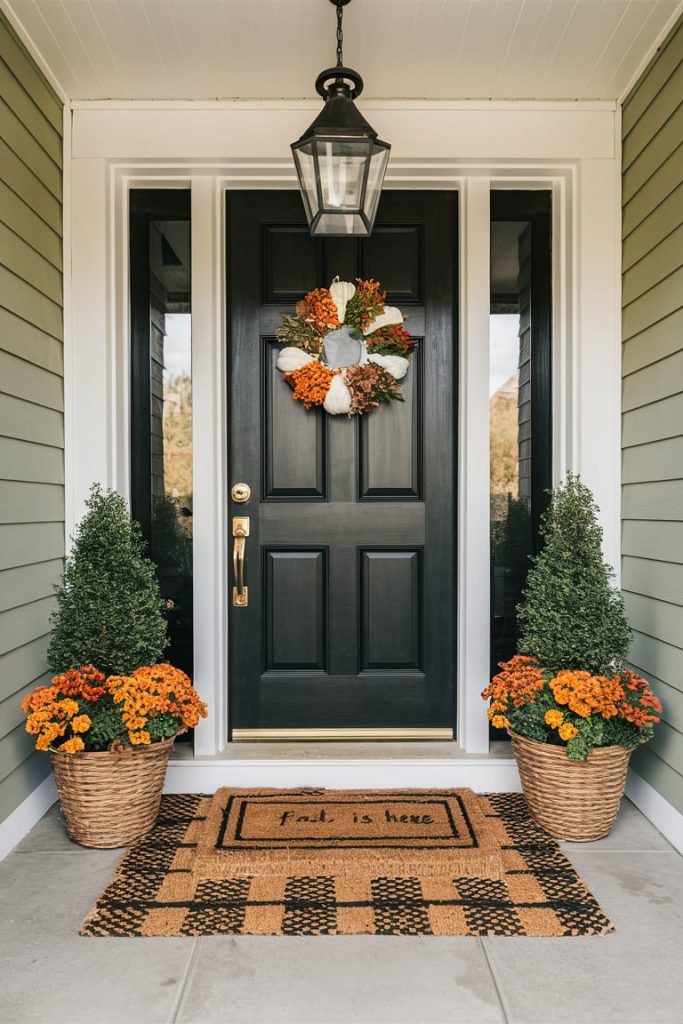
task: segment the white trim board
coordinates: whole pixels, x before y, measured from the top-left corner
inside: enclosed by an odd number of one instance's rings
[[[51,772],[32,792],[0,825],[0,860],[7,856],[28,832],[34,827],[57,800],[57,792],[53,776]]]
[[[634,769],[630,769],[628,773],[625,791],[626,795],[633,803],[679,852],[683,854],[683,815],[655,790],[649,783],[636,773]]]
[[[441,788],[468,787],[478,792],[522,791],[515,760],[486,758],[438,759],[421,757],[417,758],[325,759],[203,759],[171,761],[167,772],[164,793],[201,792],[212,793],[222,786],[275,788],[306,787],[340,789]]]

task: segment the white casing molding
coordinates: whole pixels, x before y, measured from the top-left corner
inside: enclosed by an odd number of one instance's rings
[[[28,832],[36,825],[57,799],[57,792],[52,771],[19,806],[0,823],[0,860],[7,856]]]
[[[679,852],[683,854],[683,815],[634,770],[630,769],[628,773],[625,791],[626,795],[634,804]]]
[[[554,481],[570,470],[581,472],[602,510],[606,555],[618,570],[619,552],[620,379],[619,268],[618,235],[620,190],[614,103],[369,101],[362,107],[382,136],[394,142],[386,188],[457,189],[460,196],[460,340],[458,506],[458,742],[465,754],[485,754],[489,745],[484,705],[479,696],[488,679],[489,621],[489,548],[488,531],[489,189],[494,188],[541,188],[553,190],[553,363]],[[196,686],[210,705],[211,717],[197,728],[195,747],[198,765],[225,748],[228,736],[227,569],[227,397],[225,393],[225,190],[249,188],[297,188],[288,147],[320,105],[311,101],[157,102],[74,102],[70,153],[71,209],[70,252],[66,253],[68,404],[67,532],[79,518],[90,484],[96,480],[129,495],[128,191],[131,187],[192,189],[195,530],[194,546]],[[314,778],[308,762],[269,761],[252,771],[262,784],[284,785],[284,765],[292,777]],[[346,785],[358,769],[347,760],[320,770],[327,781],[306,784]],[[424,758],[391,762],[385,777],[394,785],[402,764],[419,774],[428,770]],[[171,765],[169,781],[190,777],[195,768]]]

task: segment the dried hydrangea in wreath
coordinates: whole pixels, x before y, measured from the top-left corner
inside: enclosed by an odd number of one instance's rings
[[[303,402],[307,410],[320,405],[330,415],[361,415],[391,400],[404,401],[400,383],[407,373],[413,341],[403,325],[404,317],[398,308],[384,305],[386,295],[375,280],[357,279],[355,284],[336,278],[329,287],[313,290],[297,303],[295,315],[285,315],[277,336],[283,347],[278,355],[277,366],[293,390],[293,399]]]

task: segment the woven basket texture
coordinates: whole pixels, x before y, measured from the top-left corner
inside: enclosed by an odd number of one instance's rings
[[[174,738],[120,752],[80,752],[72,754],[53,752],[51,756],[58,793],[70,837],[81,845],[97,848],[112,848],[130,845],[150,830],[157,818],[167,766]]]
[[[631,750],[618,746],[594,748],[585,761],[571,761],[566,757],[566,747],[540,743],[510,732],[512,746],[517,762],[524,794],[533,818],[554,838],[577,842],[593,841],[604,837],[609,833],[616,819],[624,789]]]

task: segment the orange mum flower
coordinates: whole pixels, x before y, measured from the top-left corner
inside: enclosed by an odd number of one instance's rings
[[[318,288],[308,293],[303,300],[299,301],[296,306],[297,315],[312,326],[318,334],[325,334],[340,327],[336,304],[328,288]]]
[[[308,410],[313,406],[319,406],[323,404],[327,395],[332,379],[335,373],[319,361],[313,360],[298,370],[285,374],[285,379],[294,389],[293,399],[302,401]]]

